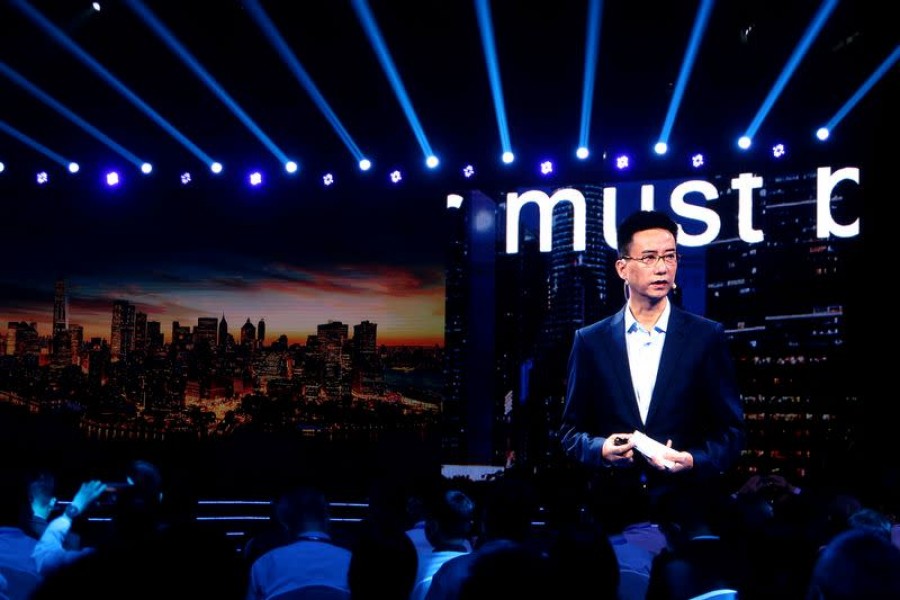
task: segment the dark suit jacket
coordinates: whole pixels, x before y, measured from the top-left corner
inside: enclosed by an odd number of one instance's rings
[[[645,425],[641,422],[629,368],[625,337],[625,308],[613,315],[576,331],[568,365],[567,398],[562,420],[561,442],[566,455],[587,466],[599,466],[603,463],[600,448],[610,433],[639,430],[664,444],[671,438],[674,449],[692,453],[695,467],[689,472],[691,479],[716,475],[729,470],[739,456],[744,444],[743,413],[736,382],[734,367],[721,324],[689,313],[672,305],[655,386]],[[651,478],[677,478],[684,475],[653,472]]]

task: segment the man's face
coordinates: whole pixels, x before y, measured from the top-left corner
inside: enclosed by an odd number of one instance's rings
[[[628,251],[628,258],[619,259],[616,264],[618,274],[626,282],[632,297],[643,298],[654,301],[665,297],[672,288],[677,269],[677,259],[673,260],[676,250],[676,242],[674,236],[666,229],[650,229],[635,233]],[[642,257],[647,263],[641,262]]]

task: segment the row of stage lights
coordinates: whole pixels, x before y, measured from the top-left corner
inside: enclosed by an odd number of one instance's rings
[[[618,171],[628,170],[632,165],[632,158],[625,153],[614,156],[613,165]],[[117,187],[124,179],[118,171],[112,170],[104,173],[103,180],[108,187]],[[253,188],[264,184],[264,175],[262,171],[254,170],[247,174],[246,181]],[[554,161],[550,160],[539,161],[538,171],[541,176],[551,176],[555,171]],[[706,157],[700,152],[690,156],[690,165],[698,170],[706,164]],[[779,143],[772,146],[771,155],[778,160],[786,155],[785,144]],[[48,171],[43,170],[36,173],[34,181],[41,186],[50,182]],[[399,184],[403,179],[403,172],[396,168],[388,174],[389,181],[394,184]],[[321,176],[323,186],[329,187],[337,183],[334,173],[328,172]],[[471,164],[466,164],[461,171],[463,177],[470,180],[475,174],[475,167]],[[285,172],[291,175],[296,174],[299,168],[295,161],[287,161],[284,166]],[[660,142],[654,146],[654,152],[658,155],[664,155],[669,151],[666,143]],[[224,171],[223,164],[214,161],[209,168],[214,175],[221,175]],[[430,169],[436,169],[440,163],[439,159],[434,155],[427,157],[426,166]],[[193,178],[191,172],[185,171],[180,174],[180,184],[189,185]],[[586,160],[590,155],[588,148],[582,147],[576,150],[576,157],[581,160]],[[516,161],[513,152],[505,152],[501,158],[503,163],[508,165]],[[364,172],[372,169],[372,163],[366,158],[359,162],[359,169]],[[153,164],[144,162],[139,169],[145,175],[150,175],[153,171]],[[743,151],[751,147],[751,139],[744,137],[739,140],[738,145]],[[79,163],[71,162],[67,168],[72,175],[80,172]],[[817,137],[823,141],[827,139],[829,134],[827,129],[823,128],[817,132]],[[0,160],[0,175],[6,171],[6,165]],[[606,152],[602,157],[606,160]]]

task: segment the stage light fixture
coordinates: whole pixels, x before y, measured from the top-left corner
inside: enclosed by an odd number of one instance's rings
[[[399,183],[402,179],[402,175],[400,171],[396,170],[390,173],[390,178],[393,183]]]
[[[784,144],[779,143],[772,147],[772,153],[774,158],[780,158],[785,155],[786,151]]]
[[[820,141],[824,141],[828,139],[830,135],[830,130],[826,127],[820,127],[816,132],[816,136]]]
[[[474,167],[471,165],[467,165],[463,168],[462,172],[465,178],[471,178],[475,173]]]
[[[5,164],[2,162],[0,162],[0,173],[4,172],[5,170]]]
[[[152,164],[151,164],[147,162],[143,162],[141,166],[141,172],[144,174],[149,174],[151,173],[153,169]]]
[[[745,136],[741,136],[737,143],[738,147],[744,150],[749,149],[752,143],[751,137]]]
[[[223,166],[221,163],[217,162],[213,162],[210,166],[210,170],[215,174],[220,174],[223,170]]]
[[[624,170],[630,167],[630,161],[628,155],[620,155],[615,159],[616,168],[620,170]]]
[[[292,174],[296,173],[298,169],[298,164],[294,161],[289,161],[285,163],[285,169],[287,173]]]
[[[80,169],[80,167],[78,163],[74,162],[70,162],[68,166],[68,168],[69,172],[73,174],[77,173]]]
[[[587,147],[581,146],[583,147],[579,147],[576,151],[576,157],[582,160],[586,159],[590,155],[589,151]]]
[[[364,171],[368,171],[371,168],[372,164],[370,160],[365,158],[359,161],[359,166],[360,170]]]
[[[654,150],[657,155],[663,155],[667,153],[668,149],[667,144],[661,141],[655,144]]]
[[[514,154],[510,151],[507,151],[502,154],[501,160],[502,158],[503,163],[508,164],[512,163],[513,162],[515,158]]]
[[[435,155],[431,155],[427,157],[426,161],[426,165],[427,167],[432,169],[436,168],[439,164],[439,160]]]
[[[49,180],[49,178],[47,172],[43,171],[37,173],[36,178],[36,182],[40,185],[46,184]]]
[[[701,153],[697,153],[691,157],[692,166],[695,168],[699,168],[703,166],[705,161],[704,162],[704,157]]]
[[[191,181],[191,176],[189,172],[185,172],[180,175],[180,180],[183,185],[188,185]]]
[[[120,182],[120,179],[118,173],[113,171],[106,174],[106,184],[111,187],[117,186]]]
[[[95,12],[100,12],[101,8],[101,6],[99,2],[93,2],[92,5],[93,10],[97,11]]]
[[[253,171],[249,176],[249,183],[253,186],[259,186],[262,182],[262,174],[258,171]]]
[[[332,173],[326,173],[323,177],[323,184],[326,186],[331,186],[334,182],[334,177]]]
[[[446,201],[446,205],[448,209],[459,209],[462,205],[464,199],[462,195],[452,193],[447,195]]]
[[[552,174],[553,170],[553,163],[548,160],[540,163],[540,171],[542,175],[548,175]]]

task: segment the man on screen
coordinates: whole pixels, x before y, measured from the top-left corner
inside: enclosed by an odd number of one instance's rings
[[[678,226],[668,215],[655,211],[639,211],[626,218],[618,227],[616,271],[625,283],[626,305],[615,314],[576,331],[569,358],[566,403],[562,419],[561,444],[566,455],[593,470],[596,488],[606,507],[613,498],[617,507],[626,507],[635,519],[648,516],[653,497],[679,483],[711,482],[733,466],[744,444],[743,415],[732,361],[722,325],[673,306],[667,296],[674,287],[678,263],[676,244]]]

